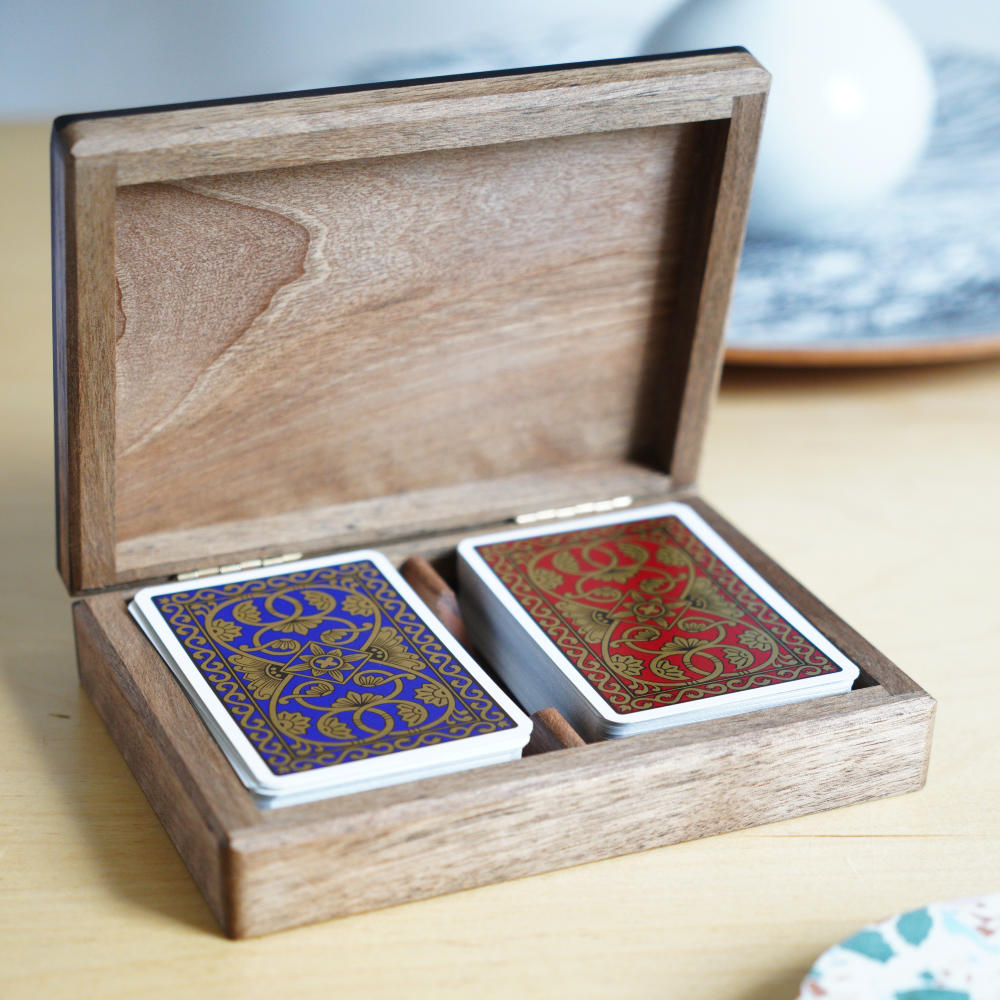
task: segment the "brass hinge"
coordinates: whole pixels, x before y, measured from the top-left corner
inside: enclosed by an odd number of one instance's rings
[[[177,574],[175,579],[180,582],[213,575],[225,574],[249,569],[273,566],[301,559],[303,553],[297,552],[259,559],[252,559],[237,563],[211,567],[202,568]]]
[[[519,525],[532,524],[541,521],[568,518],[587,514],[602,513],[629,507],[633,502],[633,496],[619,496],[606,500],[587,502],[565,507],[548,509],[518,515],[512,519]]]

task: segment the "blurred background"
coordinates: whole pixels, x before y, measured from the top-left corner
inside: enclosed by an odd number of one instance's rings
[[[0,115],[6,118],[46,118],[70,112],[329,86],[419,76],[634,55],[644,50],[659,25],[679,4],[674,0],[508,0],[502,3],[469,3],[458,0],[369,0],[366,4],[341,0],[151,0],[5,0],[0,5]],[[1000,6],[990,0],[886,0],[928,49],[981,49],[1000,53]],[[814,0],[807,0],[802,7],[821,6]]]
[[[469,4],[453,0],[376,0],[362,4],[340,0],[90,0],[0,0],[0,122],[44,122],[59,114],[739,44],[748,47],[774,74],[745,253],[728,333],[730,362],[811,365],[919,362],[1000,353],[996,316],[1000,315],[1000,5],[992,0],[845,0],[836,4],[782,0],[561,0]]]
[[[1000,336],[1000,3],[994,0],[702,0],[680,11],[676,0],[283,0],[0,0],[0,683],[0,728],[6,736],[0,904],[0,996],[255,996],[328,996],[333,972],[342,992],[379,996],[413,995],[413,974],[441,972],[440,997],[535,995],[558,978],[578,996],[681,996],[693,1000],[791,998],[819,952],[865,923],[930,900],[974,896],[999,887],[997,703],[1000,699],[994,567],[1000,563]],[[748,236],[728,327],[728,366],[710,428],[700,488],[742,530],[940,700],[930,778],[922,793],[457,895],[254,942],[249,952],[211,935],[211,917],[76,681],[68,599],[54,564],[48,138],[53,115],[732,44],[746,45],[774,73]]]

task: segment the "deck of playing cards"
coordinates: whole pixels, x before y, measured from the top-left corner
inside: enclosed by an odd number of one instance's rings
[[[245,785],[264,807],[286,805],[518,758],[530,734],[530,722],[471,659],[379,552],[360,551],[297,563],[148,588],[138,593],[128,608],[163,657]]]
[[[527,711],[554,706],[589,740],[615,737],[848,691],[858,675],[858,668],[779,595],[689,506],[673,503],[465,539],[459,546],[460,600],[474,642]]]

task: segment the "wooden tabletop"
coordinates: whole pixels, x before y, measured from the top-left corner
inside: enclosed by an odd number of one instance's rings
[[[476,996],[676,997],[685,1000],[791,1000],[812,961],[824,948],[866,923],[928,901],[1000,891],[1000,608],[995,580],[1000,548],[1000,362],[874,371],[729,371],[711,424],[702,478],[707,498],[939,699],[928,786],[918,793],[237,943],[223,939],[172,846],[77,684],[68,599],[55,570],[51,425],[47,128],[22,125],[0,127],[0,540],[0,725],[5,734],[6,762],[0,773],[0,994],[6,997],[267,996],[325,997]]]

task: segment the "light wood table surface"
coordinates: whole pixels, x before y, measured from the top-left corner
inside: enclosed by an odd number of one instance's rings
[[[711,424],[702,479],[706,497],[939,699],[937,726],[927,787],[912,794],[238,943],[223,938],[174,850],[77,683],[68,598],[55,570],[51,424],[47,128],[20,125],[0,127],[0,723],[5,754],[0,776],[0,995],[7,997],[394,997],[676,997],[685,1000],[790,1000],[815,956],[862,925],[927,901],[1000,891],[1000,363],[871,372],[729,372]]]

